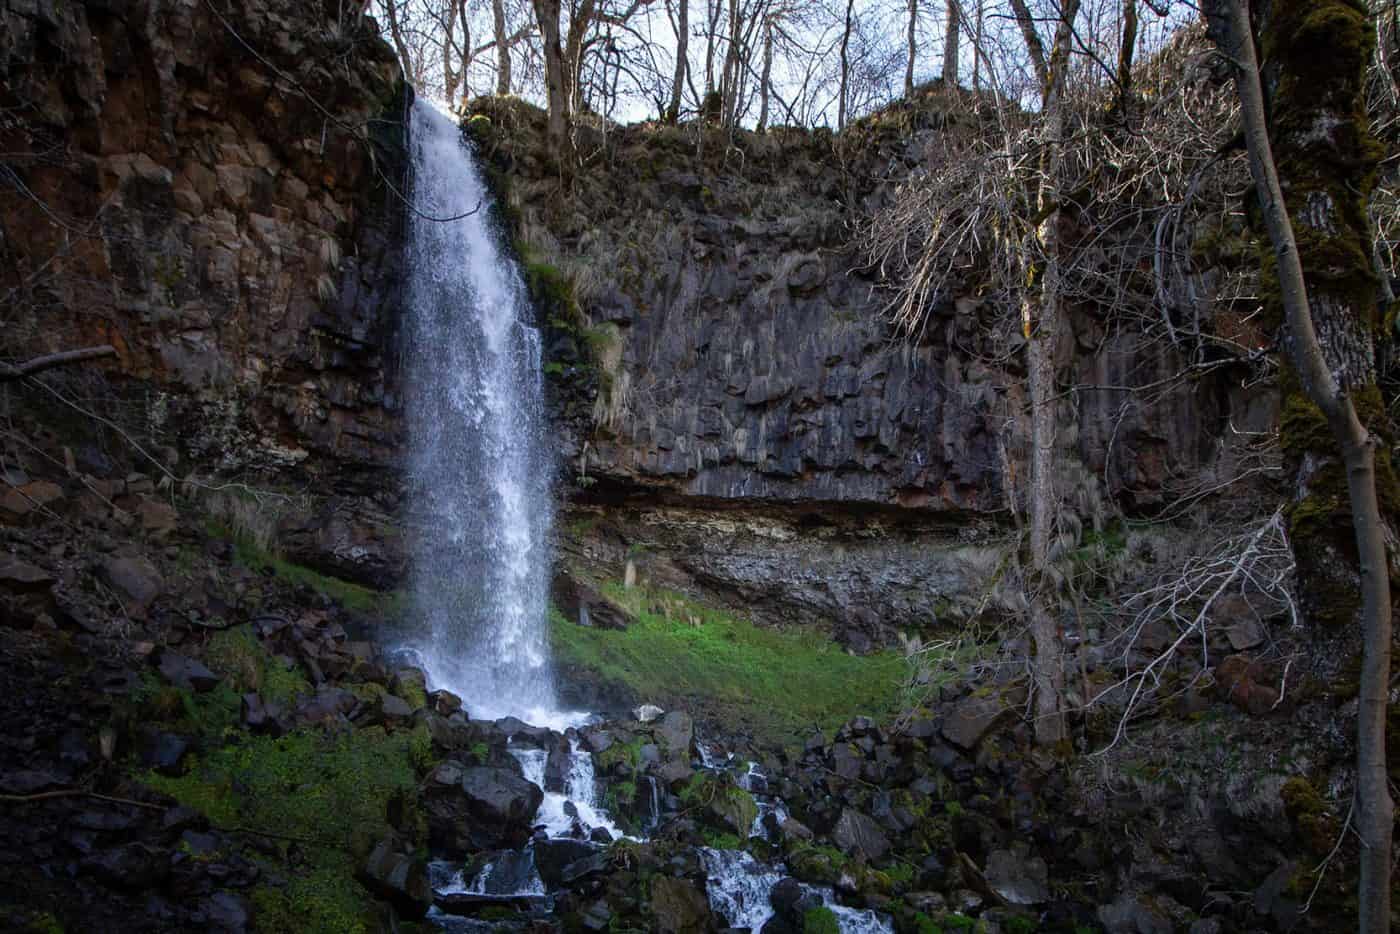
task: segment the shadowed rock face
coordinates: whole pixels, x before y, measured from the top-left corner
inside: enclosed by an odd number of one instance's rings
[[[30,198],[6,187],[0,210],[0,292],[17,286],[6,334],[15,354],[103,343],[115,345],[119,360],[106,366],[101,415],[117,419],[183,476],[191,469],[356,498],[381,487],[398,454],[398,406],[392,349],[398,314],[401,206],[387,186],[403,187],[401,143],[383,117],[398,118],[406,94],[393,55],[367,21],[340,25],[318,5],[292,0],[255,0],[237,5],[222,22],[205,3],[111,2],[30,3],[0,0],[0,99],[17,120],[5,125],[5,150],[33,155],[12,160]],[[346,550],[366,536],[346,533],[328,547],[347,568],[358,563]],[[393,555],[365,562],[377,573],[398,563]]]

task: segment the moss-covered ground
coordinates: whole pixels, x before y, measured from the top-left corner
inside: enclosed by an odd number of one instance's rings
[[[779,746],[804,739],[813,729],[833,729],[857,714],[886,719],[898,709],[907,665],[899,653],[884,651],[865,656],[848,655],[822,630],[803,628],[766,628],[676,593],[607,583],[602,591],[632,612],[637,622],[625,630],[603,630],[574,625],[555,612],[551,614],[552,641],[559,664],[573,673],[624,687],[644,701],[675,705]]]
[[[147,786],[203,813],[215,827],[261,840],[265,845],[264,883],[252,893],[258,932],[358,932],[378,929],[376,901],[355,880],[355,872],[372,846],[391,826],[413,839],[425,838],[417,817],[416,790],[420,775],[430,765],[431,743],[425,727],[389,732],[380,727],[338,729],[302,728],[280,737],[251,734],[239,726],[239,691],[260,690],[266,697],[286,702],[310,689],[308,683],[267,651],[246,626],[217,634],[206,648],[206,662],[226,678],[214,690],[198,694],[161,684],[150,676],[133,696],[126,718],[130,723],[152,723],[193,738],[195,750],[181,775],[137,770],[136,777]]]

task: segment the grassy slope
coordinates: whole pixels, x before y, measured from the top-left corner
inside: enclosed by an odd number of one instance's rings
[[[564,666],[581,668],[600,681],[624,685],[644,700],[685,706],[695,715],[713,718],[729,729],[750,731],[755,738],[783,745],[802,740],[813,728],[831,729],[855,715],[885,716],[898,708],[907,664],[897,652],[882,652],[863,657],[848,655],[818,629],[764,629],[671,592],[623,588],[611,583],[603,589],[637,616],[637,622],[625,631],[603,630],[577,626],[552,612],[551,629],[555,655]]]

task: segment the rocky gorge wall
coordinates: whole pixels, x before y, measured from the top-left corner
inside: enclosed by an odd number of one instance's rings
[[[116,362],[72,376],[75,397],[137,441],[175,477],[199,476],[280,491],[304,505],[282,529],[283,546],[330,571],[378,585],[390,585],[402,568],[393,525],[399,436],[394,348],[399,283],[404,87],[394,55],[368,20],[338,23],[335,9],[286,0],[251,0],[233,6],[157,0],[71,3],[0,2],[0,80],[6,116],[0,124],[8,183],[0,196],[0,287],[6,290],[5,352],[13,360],[83,345],[112,344]],[[155,468],[125,443],[106,452],[78,443],[76,468],[98,477]]]
[[[898,333],[885,313],[893,295],[855,246],[862,224],[929,160],[940,159],[947,136],[977,131],[981,116],[941,99],[936,85],[835,135],[779,127],[763,135],[691,127],[578,128],[582,168],[565,182],[544,143],[542,114],[514,100],[478,100],[468,128],[498,175],[510,223],[541,295],[554,305],[549,365],[568,430],[562,444],[577,517],[606,513],[606,522],[577,521],[562,547],[590,572],[617,574],[627,550],[661,557],[655,572],[675,586],[706,588],[769,619],[828,622],[857,644],[966,614],[980,600],[1018,507],[1009,471],[1027,470],[1018,334],[974,275],[959,294],[937,295],[927,324],[915,340]],[[1062,484],[1093,513],[1141,516],[1159,511],[1192,486],[1206,487],[1238,470],[1241,433],[1267,429],[1273,418],[1271,397],[1241,389],[1237,372],[1171,384],[1186,363],[1182,354],[1091,303],[1072,308],[1073,346],[1058,363],[1061,385],[1079,388],[1061,431],[1068,457]],[[1144,263],[1144,242],[1107,247]],[[1158,383],[1166,387],[1153,395],[1132,390]]]
[[[564,180],[544,141],[543,114],[515,99],[480,99],[466,128],[485,158],[542,314],[558,420],[561,496],[572,504],[557,543],[568,572],[595,580],[623,577],[626,565],[679,590],[700,590],[770,621],[824,624],[857,649],[974,612],[1014,524],[1009,473],[1025,465],[1016,337],[975,287],[941,297],[917,341],[897,334],[882,312],[892,296],[851,245],[859,225],[953,133],[976,131],[977,114],[954,115],[933,88],[839,134],[778,128],[760,136],[693,127],[577,128],[583,168]],[[16,180],[0,203],[6,287],[15,291],[6,347],[12,358],[104,342],[117,347],[117,362],[72,378],[82,400],[155,455],[164,471],[275,491],[256,506],[263,536],[296,563],[381,589],[395,588],[403,572],[399,398],[397,347],[404,90],[391,52],[368,23],[338,23],[335,11],[274,0],[239,4],[226,16],[210,3],[11,3],[3,5],[0,74],[15,115],[3,128]],[[1181,370],[1180,355],[1090,306],[1073,308],[1074,350],[1059,364],[1063,384],[1112,388],[1080,393],[1061,431],[1077,457],[1064,483],[1101,513],[1151,514],[1192,484],[1207,486],[1238,468],[1237,437],[1272,423],[1271,399],[1244,391],[1228,369],[1147,397],[1128,392]],[[116,459],[76,443],[77,467],[96,477],[152,467],[123,443]]]

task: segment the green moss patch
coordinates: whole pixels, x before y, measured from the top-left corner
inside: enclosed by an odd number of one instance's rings
[[[216,634],[205,647],[204,660],[213,671],[224,676],[239,693],[258,692],[266,699],[281,704],[287,704],[297,696],[311,691],[311,685],[294,666],[290,666],[270,654],[253,633],[251,626],[243,625]]]
[[[259,931],[372,931],[375,902],[354,879],[355,869],[371,845],[386,831],[389,808],[412,814],[419,771],[425,764],[429,742],[424,729],[390,734],[378,727],[337,734],[305,729],[276,739],[239,733],[195,763],[185,775],[176,778],[150,773],[141,776],[146,785],[206,814],[216,826],[260,835],[280,847],[288,880],[285,886],[264,886],[254,893]]]
[[[678,594],[655,590],[626,589],[610,583],[602,591],[632,613],[637,622],[625,630],[603,630],[578,626],[552,612],[551,629],[556,658],[576,675],[626,687],[640,699],[679,706],[753,733],[755,737],[780,745],[790,744],[816,728],[831,729],[858,714],[886,718],[898,709],[906,664],[902,656],[890,651],[859,657],[845,653],[821,630],[762,628]]]

